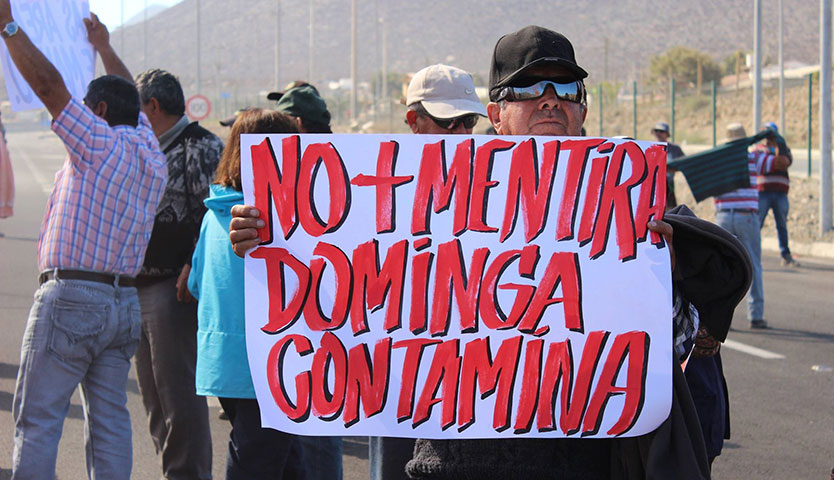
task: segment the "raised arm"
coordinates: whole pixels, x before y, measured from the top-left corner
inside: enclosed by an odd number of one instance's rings
[[[12,60],[23,77],[54,118],[60,114],[70,100],[71,96],[59,72],[34,44],[22,29],[18,29],[16,33],[8,36],[4,33],[3,38]],[[5,29],[10,23],[14,22],[10,5],[10,0],[0,0],[0,29]],[[9,30],[13,30],[10,25]]]
[[[110,44],[109,32],[104,24],[102,24],[96,14],[91,13],[91,18],[83,19],[88,33],[88,39],[100,56],[107,74],[119,76],[133,83],[134,81],[130,72],[126,66],[118,56]]]

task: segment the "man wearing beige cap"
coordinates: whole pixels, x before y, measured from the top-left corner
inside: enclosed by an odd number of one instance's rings
[[[748,153],[749,185],[714,197],[716,213],[715,222],[738,237],[750,254],[753,271],[753,279],[747,299],[748,305],[748,319],[752,329],[765,329],[769,326],[764,318],[764,298],[761,263],[761,246],[760,227],[758,215],[758,201],[757,176],[778,171],[784,171],[789,164],[788,158],[777,151],[775,156],[762,151]],[[739,122],[727,125],[727,142],[743,139],[747,136],[744,128]]]
[[[480,116],[487,117],[486,109],[477,96],[471,75],[465,71],[458,68],[441,64],[437,64],[424,68],[416,73],[410,82],[407,90],[406,103],[408,108],[405,121],[415,134],[471,134]]]

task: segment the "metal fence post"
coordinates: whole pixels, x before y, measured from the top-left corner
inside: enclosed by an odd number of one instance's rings
[[[716,82],[714,79],[711,86],[712,100],[712,146],[716,148],[717,142],[716,126],[717,118],[716,112],[717,96],[717,91]]]
[[[633,138],[636,139],[637,137],[637,82],[633,80]]]
[[[602,137],[603,135],[603,86],[601,82],[598,87],[599,107],[599,136]]]
[[[670,124],[670,128],[671,132],[670,134],[672,143],[676,142],[675,141],[675,95],[675,79],[671,77],[671,86],[670,91],[671,101]]]
[[[808,77],[808,178],[811,178],[811,146],[813,145],[811,142],[811,130],[813,126],[814,114],[814,74],[809,72]]]

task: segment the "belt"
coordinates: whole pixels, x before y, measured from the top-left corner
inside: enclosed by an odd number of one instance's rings
[[[78,280],[89,281],[125,287],[134,287],[136,284],[136,278],[128,276],[79,270],[54,269],[43,272],[39,275],[39,285],[56,278],[61,279]]]
[[[759,211],[755,209],[745,208],[731,208],[727,209],[721,209],[717,211],[720,213],[740,213],[753,214],[758,212]]]

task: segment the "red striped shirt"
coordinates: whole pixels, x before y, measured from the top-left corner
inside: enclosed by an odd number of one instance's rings
[[[757,176],[773,171],[773,162],[774,156],[764,152],[750,152],[748,155],[748,164],[750,175],[750,187],[742,188],[714,197],[715,206],[717,211],[724,210],[738,209],[758,211],[758,191],[756,186]]]

